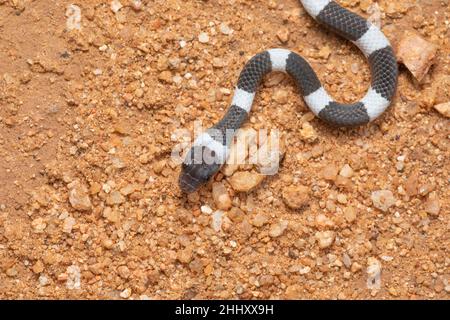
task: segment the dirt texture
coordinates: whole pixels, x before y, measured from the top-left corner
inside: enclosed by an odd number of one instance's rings
[[[370,84],[370,71],[364,57],[355,46],[318,25],[296,0],[77,0],[0,0],[0,299],[352,299],[449,299],[450,283],[449,119],[434,106],[448,106],[450,99],[450,5],[448,0],[342,0],[338,3],[367,18],[375,15],[395,48],[406,31],[417,35],[437,47],[435,62],[419,84],[405,67],[401,66],[398,91],[391,108],[375,122],[357,129],[334,129],[311,115],[290,77],[272,73],[261,86],[247,127],[277,129],[284,135],[283,159],[278,174],[260,179],[252,168],[242,167],[230,177],[224,172],[195,194],[183,195],[176,184],[181,167],[171,159],[171,151],[178,142],[173,132],[184,127],[192,132],[194,120],[201,120],[206,129],[221,118],[229,104],[237,78],[246,61],[256,53],[274,47],[290,48],[308,59],[327,90],[337,101],[352,102],[363,97]],[[236,192],[230,183],[241,184],[243,192]]]

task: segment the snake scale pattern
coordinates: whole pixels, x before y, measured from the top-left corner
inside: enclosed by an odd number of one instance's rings
[[[300,0],[306,11],[318,22],[358,46],[368,60],[372,77],[371,86],[363,99],[353,104],[342,104],[333,100],[322,86],[316,74],[306,60],[294,52],[286,49],[271,49],[255,55],[245,66],[240,75],[230,107],[224,117],[215,125],[199,136],[194,142],[183,163],[179,183],[180,189],[188,194],[197,190],[214,176],[225,162],[229,153],[229,149],[233,136],[247,118],[250,111],[259,85],[265,75],[273,71],[280,71],[289,74],[294,80],[307,105],[316,116],[329,124],[340,127],[353,127],[366,124],[380,116],[389,106],[396,91],[398,74],[398,67],[394,53],[390,43],[380,29],[358,15],[342,7],[334,1],[326,0]]]

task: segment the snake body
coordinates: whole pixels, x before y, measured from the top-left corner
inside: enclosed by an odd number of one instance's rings
[[[329,124],[340,127],[353,127],[366,124],[380,116],[390,104],[396,91],[398,74],[398,67],[394,53],[389,41],[379,28],[358,15],[342,7],[334,1],[326,0],[300,0],[306,11],[318,22],[357,45],[369,61],[372,77],[371,86],[363,99],[353,104],[342,104],[333,100],[322,86],[316,74],[306,60],[294,52],[286,49],[273,49],[262,52],[250,59],[241,72],[230,107],[224,117],[215,125],[199,136],[194,142],[183,163],[179,183],[182,190],[188,193],[195,191],[208,181],[212,176],[216,174],[228,157],[230,144],[235,133],[247,118],[252,106],[255,95],[259,85],[265,75],[273,71],[280,71],[288,74],[293,78],[310,110],[318,117]]]

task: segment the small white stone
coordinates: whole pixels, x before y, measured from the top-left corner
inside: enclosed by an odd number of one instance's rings
[[[381,264],[376,258],[370,257],[368,260],[368,266],[366,271],[368,276],[367,281],[367,288],[370,290],[377,290],[381,288]]]
[[[203,32],[198,36],[198,38],[199,42],[204,43],[208,43],[209,41],[209,37],[207,33]]]
[[[281,221],[275,224],[274,224],[270,227],[269,234],[270,237],[275,238],[280,236],[284,233],[287,228],[289,224],[289,222],[287,221]]]
[[[43,274],[42,273],[39,277],[38,282],[39,280],[39,285],[42,286],[46,286],[49,282],[48,278]]]
[[[341,169],[339,174],[343,177],[348,178],[352,177],[354,172],[353,173],[353,169],[347,164],[345,164]]]
[[[172,79],[175,84],[181,84],[183,80],[184,79],[180,76],[178,75],[174,75]]]
[[[213,210],[207,205],[202,205],[200,209],[202,213],[207,214],[208,214],[208,215],[213,213]]]
[[[66,286],[68,290],[80,289],[81,285],[81,276],[80,269],[79,267],[75,265],[70,265],[66,270],[67,275],[68,277],[66,282]]]
[[[121,2],[117,0],[113,0],[110,5],[111,9],[114,13],[116,13],[124,6],[120,3]]]
[[[221,23],[220,26],[220,32],[225,35],[229,35],[233,33],[233,31],[227,24],[223,23]]]
[[[80,30],[81,28],[81,8],[76,5],[72,4],[68,6],[65,14],[67,18],[66,22],[66,26],[67,30],[71,31],[72,30]]]
[[[371,198],[374,206],[380,210],[384,212],[387,212],[389,208],[395,204],[396,200],[392,192],[388,190],[378,190],[380,191],[376,191],[372,192]]]
[[[133,0],[131,1],[132,7],[133,9],[137,11],[141,10],[143,6],[142,1],[140,0]]]
[[[96,69],[94,69],[93,74],[97,76],[102,75],[102,70],[98,68]]]
[[[222,223],[222,217],[224,212],[220,210],[216,210],[212,215],[212,229],[213,227],[214,231],[219,232],[221,231]]]
[[[76,223],[75,219],[72,217],[68,217],[64,219],[63,230],[66,233],[71,233],[73,228],[73,227]]]
[[[111,186],[107,183],[106,183],[102,185],[102,189],[105,193],[109,194],[111,191]]]
[[[187,43],[186,41],[182,40],[178,42],[180,43],[179,44],[181,48],[182,48],[186,47]]]
[[[316,232],[315,237],[317,239],[319,247],[322,249],[324,249],[330,247],[333,243],[335,239],[335,232],[331,231],[325,231],[321,232]]]
[[[124,299],[128,299],[131,295],[131,289],[128,288],[124,290],[120,293],[120,297]]]

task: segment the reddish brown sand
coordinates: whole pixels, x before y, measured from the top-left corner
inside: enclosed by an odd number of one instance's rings
[[[176,128],[192,128],[193,120],[201,119],[206,128],[223,116],[241,68],[254,53],[273,47],[285,47],[299,52],[309,60],[327,89],[338,100],[348,102],[361,98],[369,86],[370,72],[358,48],[319,27],[295,0],[144,0],[141,8],[131,8],[132,1],[121,0],[124,7],[114,14],[109,1],[81,0],[74,3],[81,8],[81,30],[66,31],[66,10],[71,1],[0,0],[0,298],[154,299],[203,298],[274,299],[282,298],[345,299],[448,299],[450,290],[449,189],[449,120],[432,108],[437,104],[450,101],[449,0],[379,0],[384,31],[395,45],[405,31],[412,31],[438,47],[436,62],[420,84],[402,67],[397,95],[392,107],[380,119],[365,127],[349,130],[335,129],[312,117],[290,79],[276,75],[269,76],[257,98],[250,122],[253,127],[277,128],[286,135],[285,157],[278,174],[270,177],[249,193],[236,193],[220,173],[234,206],[222,215],[222,230],[214,231],[210,210],[217,211],[210,185],[186,199],[176,185],[180,167],[170,160],[170,153],[176,142],[170,138]],[[372,0],[338,1],[346,7],[367,17]],[[372,192],[387,191],[391,202],[384,212],[373,203]],[[368,276],[381,273],[380,287],[367,288]],[[300,210],[287,207],[294,201],[297,193],[301,196]],[[346,178],[336,173],[349,165],[352,173]]]

